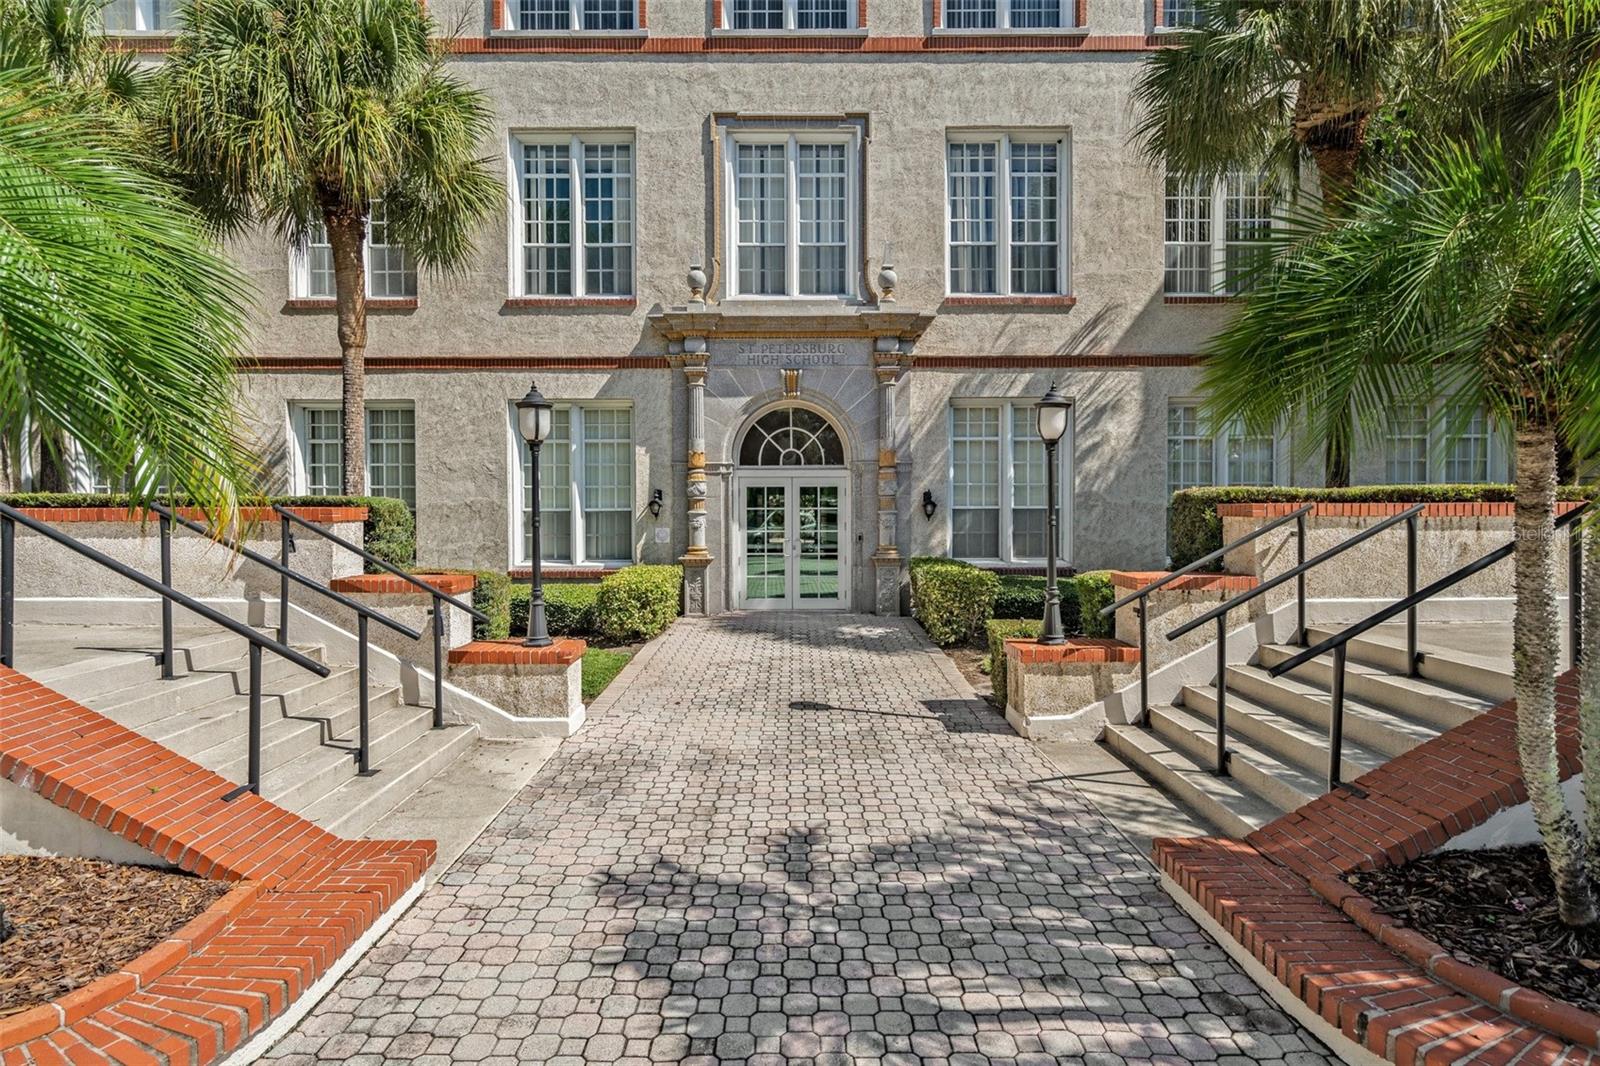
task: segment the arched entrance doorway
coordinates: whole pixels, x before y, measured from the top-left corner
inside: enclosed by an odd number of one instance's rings
[[[736,607],[750,609],[848,609],[850,596],[849,486],[843,439],[830,421],[817,410],[792,404],[766,411],[749,426],[740,442],[735,480]]]

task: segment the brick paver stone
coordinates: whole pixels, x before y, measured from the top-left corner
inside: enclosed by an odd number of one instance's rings
[[[1025,740],[1015,735],[908,620],[782,613],[680,621],[642,654],[640,663],[475,843],[270,1057],[278,1062],[703,1063],[1279,1063],[1307,1066],[1336,1060],[1285,1015],[1160,890],[1154,868]]]

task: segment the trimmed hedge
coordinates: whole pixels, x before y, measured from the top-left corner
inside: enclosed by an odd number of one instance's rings
[[[1003,707],[1006,701],[1006,663],[1004,651],[1004,643],[1006,639],[1037,637],[1042,629],[1042,619],[1007,619],[997,618],[989,621],[986,626],[989,655],[989,669],[993,690],[997,700]]]
[[[1084,571],[1073,578],[1075,588],[1079,621],[1078,629],[1068,628],[1069,633],[1079,631],[1086,636],[1096,638],[1109,638],[1114,635],[1115,619],[1111,616],[1103,617],[1100,612],[1116,599],[1115,587],[1111,583],[1109,571]],[[1063,604],[1064,625],[1066,611]]]
[[[546,626],[550,634],[556,636],[588,636],[596,629],[596,608],[600,586],[598,582],[546,583],[544,590]],[[510,624],[513,633],[526,633],[532,586],[518,583],[511,587]]]
[[[679,614],[682,588],[682,567],[677,565],[634,565],[607,576],[600,582],[595,605],[595,629],[602,638],[620,643],[651,639],[666,629]]]
[[[965,562],[945,558],[924,556],[913,558],[909,565],[913,614],[937,646],[948,646],[970,641],[979,635],[993,612],[999,585],[998,575]]]
[[[408,506],[401,500],[383,497],[355,496],[279,496],[244,500],[243,505],[283,504],[287,506],[366,507],[369,513],[363,531],[363,546],[370,552],[397,567],[410,568],[415,560],[415,522]],[[28,492],[0,495],[0,501],[15,507],[129,507],[130,501],[128,494],[68,493]],[[186,497],[178,495],[171,501],[180,506],[188,504]],[[381,568],[367,563],[367,572],[381,572]]]
[[[996,619],[1037,619],[1041,617],[1046,581],[1045,577],[1032,575],[1000,575],[992,617]],[[1063,626],[1068,633],[1080,632],[1079,599],[1074,577],[1068,576],[1058,578]]]
[[[1175,491],[1169,509],[1169,546],[1173,568],[1179,568],[1222,547],[1222,523],[1216,509],[1220,504],[1275,502],[1305,503],[1310,502],[1506,502],[1514,500],[1514,486],[1505,484],[1377,485],[1342,488],[1252,487],[1216,487]],[[1560,486],[1556,491],[1559,500],[1581,500],[1590,498],[1592,488],[1581,486]]]
[[[477,580],[472,595],[472,606],[490,617],[488,623],[473,619],[473,638],[479,640],[508,638],[513,631],[511,625],[511,600],[513,588],[511,579],[504,572],[483,570],[453,571],[472,574]]]

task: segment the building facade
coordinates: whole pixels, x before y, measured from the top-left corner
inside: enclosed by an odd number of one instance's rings
[[[1183,0],[648,0],[434,0],[440,26],[459,26],[451,68],[492,100],[496,130],[483,152],[505,168],[505,208],[482,232],[471,268],[459,277],[417,276],[374,207],[369,245],[368,458],[372,489],[413,503],[421,563],[517,570],[528,567],[529,470],[510,407],[533,380],[559,407],[542,468],[546,572],[586,575],[631,562],[685,562],[688,610],[821,607],[896,612],[908,558],[949,554],[993,567],[1035,569],[1045,562],[1045,465],[1031,404],[1054,381],[1074,404],[1061,454],[1062,562],[1075,568],[1156,568],[1166,558],[1166,504],[1172,489],[1194,484],[1318,482],[1318,463],[1294,471],[1289,440],[1208,433],[1197,418],[1197,353],[1221,321],[1230,281],[1271,219],[1271,202],[1256,179],[1238,174],[1208,189],[1180,188],[1146,166],[1132,142],[1132,87],[1141,63],[1189,13]],[[339,465],[338,358],[326,248],[290,249],[266,236],[235,248],[262,293],[263,321],[243,389],[251,428],[290,493],[336,491]],[[1358,460],[1359,480],[1446,480],[1425,412]],[[1453,454],[1452,480],[1504,472],[1498,444],[1487,431]],[[115,10],[134,32],[160,34],[161,10],[125,0]]]

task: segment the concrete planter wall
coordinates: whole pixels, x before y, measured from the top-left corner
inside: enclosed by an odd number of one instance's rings
[[[360,574],[333,579],[332,589],[422,633],[420,640],[412,640],[382,625],[369,623],[369,641],[403,658],[431,669],[433,642],[433,597],[399,578],[385,574]],[[467,644],[473,640],[472,618],[465,610],[445,604],[441,616],[443,647],[448,651]],[[418,573],[417,577],[461,602],[469,603],[477,580],[471,575]],[[322,614],[348,629],[355,628],[355,614],[319,596],[323,601]]]
[[[1031,738],[1095,739],[1104,723],[1104,713],[1086,714],[1084,709],[1098,707],[1103,699],[1137,675],[1138,649],[1112,640],[1079,637],[1060,645],[1044,646],[1033,640],[1014,639],[1005,641],[1006,669],[1006,719],[1020,735]]]
[[[1215,624],[1204,625],[1170,642],[1165,636],[1169,631],[1208,612],[1227,599],[1256,586],[1258,582],[1254,577],[1229,574],[1193,574],[1179,579],[1146,597],[1148,611],[1146,656],[1149,670],[1154,670],[1213,642],[1217,632]],[[1118,641],[1139,648],[1138,600],[1118,608],[1116,615],[1115,635]],[[1164,577],[1164,572],[1113,571],[1110,578],[1119,598]],[[1259,597],[1230,613],[1226,621],[1230,629],[1266,614],[1265,597]]]
[[[449,656],[449,681],[503,711],[505,718],[500,723],[477,722],[489,736],[568,736],[577,731],[585,717],[581,685],[582,659],[587,643],[574,639],[558,639],[546,648],[525,647],[518,639],[476,641],[453,649]]]

